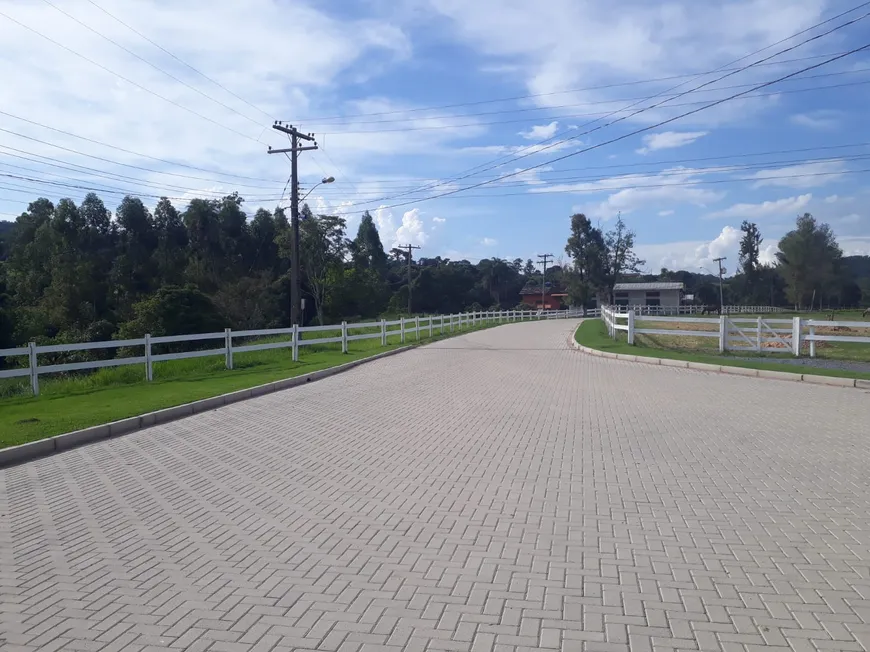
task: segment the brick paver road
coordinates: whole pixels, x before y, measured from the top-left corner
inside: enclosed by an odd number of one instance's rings
[[[405,650],[868,650],[870,642],[870,393],[634,364],[587,357],[566,347],[570,323],[509,324],[376,362],[340,376],[0,472],[0,637],[3,650]]]

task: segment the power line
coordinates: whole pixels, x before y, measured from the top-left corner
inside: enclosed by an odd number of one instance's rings
[[[801,165],[862,161],[870,159],[870,154],[847,156],[781,160],[738,165],[712,166],[680,169],[682,168],[631,173],[615,174],[609,177],[591,176],[572,176],[552,177],[545,179],[539,179],[535,184],[524,181],[507,182],[499,184],[498,188],[511,187],[528,187],[530,191],[570,182],[599,182],[623,179],[628,180],[634,180],[653,179],[674,176],[690,176],[702,174],[717,174],[753,170],[764,170],[773,166],[782,167],[793,167]],[[353,193],[358,196],[364,196],[368,194],[375,194],[375,190]],[[347,197],[349,193],[343,191],[340,197]]]
[[[345,120],[353,118],[403,114],[462,107],[514,101],[596,90],[605,90],[614,88],[664,82],[679,79],[695,78],[706,75],[729,70],[721,67],[710,71],[666,76],[662,77],[592,86],[582,87],[543,93],[527,94],[465,102],[407,109],[364,113],[348,114],[333,116],[313,116],[297,119],[306,123],[319,124],[334,120]],[[763,66],[769,66],[800,62],[832,56],[840,52],[829,53],[782,60],[783,61],[759,64]],[[796,37],[799,33],[788,38]],[[857,9],[851,9],[848,13]]]
[[[211,96],[174,75],[153,63],[121,44],[100,32],[59,7],[50,0],[42,0],[47,4],[56,10],[103,39],[121,49],[142,62],[172,79],[193,91],[214,102],[241,117],[261,127],[261,123],[238,111],[234,108]]]
[[[191,70],[213,84],[217,86],[237,99],[269,118],[274,119],[271,115],[254,104],[236,94],[232,91],[217,81],[186,62],[139,31],[129,24],[125,22],[92,0],[86,0],[92,5],[111,18],[136,34],[166,54]]]
[[[156,187],[174,188],[171,184],[160,184],[144,180],[138,177],[132,177],[64,161],[14,148],[4,145],[0,145],[0,150],[10,150],[0,152],[4,156],[28,161],[43,166],[62,169],[80,173],[90,176],[102,177],[113,180],[128,181]],[[247,184],[233,181],[232,184],[234,188],[249,188],[263,190],[271,190],[274,186]],[[217,180],[201,177],[193,177],[186,175],[178,175],[187,178],[214,182]],[[8,151],[20,152],[14,155]],[[153,173],[159,173],[156,169]]]
[[[616,98],[550,106],[517,108],[473,113],[460,113],[429,116],[399,118],[383,120],[361,121],[350,121],[346,124],[355,126],[364,125],[392,124],[425,120],[441,120],[459,118],[543,111],[588,106],[604,105],[622,102],[632,102],[652,99],[662,96],[657,94],[630,98]],[[597,113],[571,114],[557,114],[550,116],[534,116],[518,120],[469,123],[469,125],[443,125],[419,128],[428,128],[432,129],[479,125],[497,124],[513,122],[535,121],[581,117],[589,115],[598,115]],[[807,76],[793,81],[801,81],[870,72],[870,68],[854,68],[852,69]],[[702,93],[710,93],[752,86],[751,82],[746,84],[727,85],[695,92]],[[308,125],[327,128],[340,126],[344,123],[326,123],[313,122]],[[789,90],[790,94],[814,89],[814,88]],[[338,131],[329,133],[370,133],[368,132],[353,132]],[[761,65],[779,65],[783,62],[768,63]],[[806,57],[812,59],[817,59],[820,57]],[[670,98],[678,97],[674,93]]]
[[[559,188],[560,183],[554,189],[549,189],[545,186],[534,186],[523,192],[495,192],[484,194],[452,195],[443,198],[482,198],[491,199],[497,197],[520,196],[536,196],[550,194],[574,194],[601,193],[631,189],[643,190],[652,188],[696,186],[748,182],[764,182],[857,174],[870,173],[870,168],[864,169],[778,175],[745,177],[663,183],[657,184],[635,184],[620,186],[605,185],[596,187],[574,188]],[[155,198],[165,196],[132,191],[124,191],[117,189],[106,189],[87,185],[69,184],[9,174],[0,175],[26,181],[30,183],[64,187],[87,191]],[[249,202],[274,202],[281,198],[274,196],[243,198]],[[360,214],[365,211],[350,211],[340,210],[341,215]],[[189,201],[192,197],[168,197],[180,201]],[[423,196],[418,198],[412,203],[425,201],[432,198]],[[594,180],[581,184],[588,186],[593,185]],[[195,195],[201,192],[191,190],[191,194]],[[383,206],[385,210],[396,206]],[[606,181],[611,180],[606,178],[597,181]],[[33,193],[32,187],[28,192]]]
[[[457,124],[412,126],[385,129],[355,130],[325,132],[325,135],[351,135],[391,133],[421,131],[433,131],[488,126],[503,124],[513,124],[548,121],[559,121],[596,116],[607,117],[629,111],[629,109],[621,109],[614,111],[604,111],[573,114],[557,114],[553,115]],[[870,84],[870,79],[857,81],[795,89],[748,95],[747,99],[815,92]],[[870,71],[870,67],[853,71],[841,72],[802,78],[798,81],[819,77],[866,72]],[[665,108],[674,108],[699,105],[711,100],[692,101],[670,104]],[[753,84],[742,84],[721,87],[699,92],[712,92],[728,89],[749,87]],[[599,103],[608,104],[624,100],[613,100]],[[653,99],[657,96],[648,96],[639,100]]]
[[[46,125],[0,110],[0,115],[5,115],[56,132],[122,152],[174,166],[205,172],[219,176],[265,182],[276,184],[280,182],[274,180],[222,172],[188,164],[167,160],[115,146]],[[71,148],[49,142],[11,130],[0,127],[0,132],[5,133],[78,155],[120,166],[133,168],[154,173],[210,181],[214,180],[151,169],[121,162],[90,154]]]
[[[870,42],[858,48],[851,50],[846,53],[771,81],[765,82],[753,88],[710,103],[704,106],[668,119],[660,121],[652,125],[635,130],[617,137],[553,159],[533,166],[502,175],[494,179],[482,181],[463,188],[449,191],[426,198],[426,201],[452,195],[519,175],[566,159],[660,127],[686,117],[743,96],[755,90],[769,86],[807,71],[824,65],[870,48]],[[415,202],[404,202],[384,207],[389,209],[404,206]]]
[[[217,126],[244,138],[260,144],[259,140],[210,118],[202,114],[160,94],[148,88],[76,51],[29,26],[13,18],[1,10],[0,15],[14,23],[74,55],[140,89],[162,100]]]
[[[508,163],[516,161],[567,142],[571,140],[608,126],[632,116],[625,116],[619,119],[596,128],[553,143],[549,145],[543,146],[566,132],[558,132],[534,145],[528,145],[518,151],[527,153],[517,156],[500,157],[488,163],[480,164],[471,168],[465,172],[451,178],[446,182],[455,182],[495,168]],[[856,11],[870,4],[870,0],[863,3],[769,45],[727,63],[713,71],[720,72],[742,61],[779,45]],[[803,44],[801,43],[766,58],[736,69],[721,77],[701,85],[689,91],[697,90],[748,68],[760,65],[773,58]],[[678,89],[688,82],[684,82],[673,87],[663,90],[659,95]],[[578,126],[584,128],[610,116],[605,116]],[[444,183],[427,186],[422,189],[432,189]],[[377,201],[394,199],[402,195],[391,197],[382,198]],[[655,105],[641,110],[633,115],[655,107]],[[805,72],[815,67],[810,66],[799,72]],[[696,77],[702,77],[709,73],[701,73]],[[637,104],[633,104],[621,110],[629,109]],[[790,75],[781,79],[789,78],[795,75]],[[611,115],[614,115],[620,111],[614,111]],[[834,60],[829,58],[827,62]]]

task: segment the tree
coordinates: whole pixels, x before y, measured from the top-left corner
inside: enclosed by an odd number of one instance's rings
[[[313,298],[319,324],[324,324],[324,306],[330,287],[329,280],[341,271],[347,248],[347,242],[345,238],[345,220],[337,216],[319,215],[315,217],[309,212],[300,225],[300,264],[310,293]]]
[[[755,223],[744,221],[741,226],[742,235],[739,252],[739,262],[740,272],[743,277],[743,295],[750,304],[758,301],[759,287],[760,247],[763,240],[759,228]]]
[[[613,228],[604,235],[605,255],[605,272],[606,286],[609,296],[609,301],[613,303],[613,286],[620,281],[623,275],[631,273],[638,274],[645,261],[640,259],[634,251],[635,233],[627,227],[620,214]]]
[[[779,271],[786,282],[788,299],[799,309],[812,304],[816,295],[822,295],[832,290],[837,280],[842,254],[833,232],[828,224],[819,224],[811,214],[806,213],[796,219],[796,228],[786,234],[779,242],[779,250],[776,255],[779,265]]]
[[[573,269],[568,278],[567,286],[570,301],[573,305],[586,306],[597,294],[606,289],[608,261],[605,239],[600,229],[593,227],[589,219],[582,212],[571,216],[571,234],[564,250],[573,259]]]
[[[161,288],[151,296],[135,304],[132,309],[133,319],[123,325],[119,334],[121,339],[142,337],[146,333],[155,336],[165,336],[194,333],[204,333],[222,331],[226,324],[219,314],[210,298],[192,286],[180,287],[168,286]]]
[[[384,250],[378,231],[370,214],[367,210],[363,215],[359,226],[356,238],[351,242],[349,246],[352,257],[353,265],[357,270],[369,269],[374,270],[380,277],[385,273],[387,266],[387,256]]]
[[[153,217],[140,199],[128,196],[123,199],[116,212],[117,221],[119,226],[119,251],[114,263],[113,278],[116,285],[116,297],[122,310],[129,311],[133,304],[155,289],[158,267],[154,255],[158,245],[158,238]]]
[[[187,264],[187,248],[189,243],[188,234],[180,215],[168,198],[162,197],[155,208],[154,219],[154,226],[157,236],[157,245],[154,257],[161,282],[170,285],[179,285],[183,282],[185,268]]]

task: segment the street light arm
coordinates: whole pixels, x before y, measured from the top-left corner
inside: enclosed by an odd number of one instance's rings
[[[325,177],[319,182],[312,187],[299,201],[304,201],[315,189],[321,185],[329,184],[334,182],[335,180],[334,176],[328,176],[330,177]]]

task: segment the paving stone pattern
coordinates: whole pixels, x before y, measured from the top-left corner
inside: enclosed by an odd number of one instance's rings
[[[675,650],[868,650],[870,638],[870,393],[592,358],[567,347],[570,322],[512,324],[464,336],[377,362],[333,378],[0,471],[0,648],[4,650],[181,650],[225,652],[296,650],[618,651]]]

